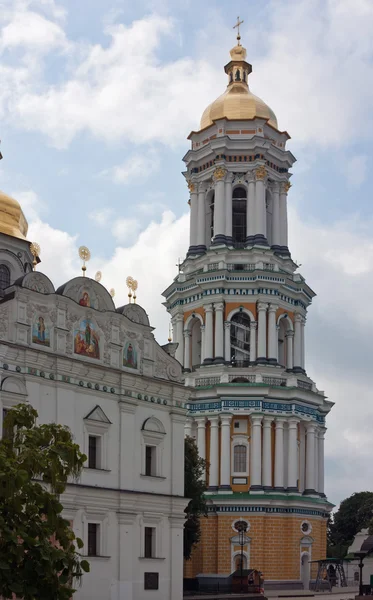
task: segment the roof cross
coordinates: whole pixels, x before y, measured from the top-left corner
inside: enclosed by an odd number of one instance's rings
[[[233,28],[234,29],[238,28],[237,29],[237,37],[238,45],[240,45],[241,36],[240,35],[240,25],[244,23],[244,20],[240,20],[240,19],[239,15],[237,18],[237,22]]]

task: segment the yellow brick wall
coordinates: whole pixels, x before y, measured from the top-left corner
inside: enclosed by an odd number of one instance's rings
[[[231,573],[231,544],[230,540],[236,533],[232,528],[232,524],[235,520],[244,519],[250,523],[250,529],[247,535],[251,538],[249,567],[262,571],[265,580],[300,580],[301,546],[301,539],[306,536],[301,530],[301,524],[305,519],[312,525],[312,532],[308,535],[314,539],[311,549],[311,561],[317,560],[326,557],[326,520],[314,517],[243,513],[231,513],[214,515],[201,519],[202,538],[200,543],[193,553],[191,560],[185,563],[185,577],[194,577],[202,573],[217,573],[227,575]],[[311,564],[311,578],[316,577],[317,565]]]

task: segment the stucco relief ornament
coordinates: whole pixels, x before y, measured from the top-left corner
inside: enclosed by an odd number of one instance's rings
[[[264,180],[265,176],[266,178],[267,173],[266,169],[264,165],[260,165],[256,170],[256,179],[259,180]]]
[[[215,181],[219,181],[223,180],[227,172],[223,167],[217,167],[214,172],[213,175]]]
[[[286,182],[283,187],[284,187],[284,191],[287,193],[288,193],[291,187],[291,183],[290,182]]]
[[[196,191],[196,187],[194,182],[190,180],[187,182],[188,188],[190,193],[194,193]]]
[[[3,307],[0,311],[0,338],[5,338],[7,337],[8,325],[8,307]]]

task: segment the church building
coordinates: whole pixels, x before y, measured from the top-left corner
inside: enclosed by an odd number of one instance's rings
[[[74,600],[182,600],[184,511],[187,501],[184,497],[184,426],[189,390],[183,385],[181,365],[165,350],[173,350],[172,344],[162,348],[156,343],[146,311],[134,302],[117,308],[110,293],[97,281],[85,276],[77,276],[56,289],[47,276],[33,269],[39,261],[39,248],[26,239],[28,226],[19,202],[0,192],[0,433],[5,412],[21,402],[30,403],[38,412],[40,424],[54,422],[68,426],[81,449],[89,457],[79,479],[70,483],[61,498],[65,518],[69,519],[75,532],[84,542],[83,552],[90,564],[90,573],[84,575]],[[88,259],[88,249],[82,247],[82,256]]]
[[[289,248],[287,204],[292,166],[296,159],[287,148],[289,133],[280,129],[274,112],[249,89],[249,79],[252,69],[238,35],[237,45],[230,51],[230,60],[225,67],[227,90],[204,111],[199,129],[189,134],[190,148],[184,158],[186,178],[190,194],[190,237],[189,250],[178,275],[164,293],[166,307],[172,319],[177,360],[183,365],[186,385],[193,387],[185,433],[196,439],[200,456],[207,460],[208,518],[202,518],[202,539],[185,567],[185,578],[198,578],[199,582],[225,582],[236,569],[256,569],[263,574],[266,587],[307,588],[313,573],[310,562],[325,557],[327,521],[332,505],[327,501],[324,490],[324,454],[325,420],[333,404],[308,376],[305,352],[306,313],[315,295],[300,273]]]

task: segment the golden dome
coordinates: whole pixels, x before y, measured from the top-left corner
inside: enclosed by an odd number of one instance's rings
[[[225,118],[229,120],[250,120],[256,117],[266,119],[269,124],[277,129],[278,127],[276,116],[269,106],[265,104],[262,100],[250,92],[247,82],[248,77],[252,69],[250,64],[246,62],[246,49],[238,44],[230,51],[231,61],[225,66],[225,70],[229,78],[228,86],[225,92],[206,108],[202,116],[200,127],[202,129],[209,127],[216,120]]]
[[[14,237],[22,239],[26,239],[28,229],[28,225],[20,205],[17,201],[0,190],[0,233],[2,233]]]

